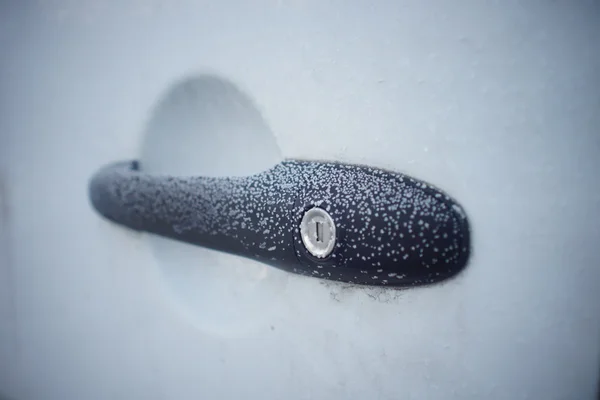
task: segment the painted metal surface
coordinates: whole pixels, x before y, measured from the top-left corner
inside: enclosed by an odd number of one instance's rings
[[[6,6],[0,14],[1,56],[0,161],[1,171],[0,388],[12,397],[34,399],[168,399],[209,398],[368,399],[591,398],[595,395],[600,353],[600,257],[598,246],[600,213],[598,79],[600,52],[596,43],[600,27],[597,2],[477,1],[442,2],[266,1],[250,2],[32,2]],[[328,284],[266,268],[247,260],[119,229],[97,218],[85,196],[88,178],[104,162],[138,157],[153,172],[210,176],[247,175],[259,172],[286,158],[334,160],[400,171],[443,188],[468,210],[473,232],[472,265],[456,279],[437,287],[394,291]]]

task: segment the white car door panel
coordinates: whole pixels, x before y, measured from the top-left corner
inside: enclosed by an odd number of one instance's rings
[[[597,2],[490,2],[358,1],[82,2],[62,0],[5,3],[0,8],[0,251],[0,393],[15,399],[431,399],[594,398],[600,367],[600,254],[597,245],[600,234],[600,155],[599,8]],[[179,175],[240,176],[258,173],[287,158],[338,161],[387,169],[419,178],[447,192],[463,205],[471,225],[471,259],[462,274],[440,284],[402,290],[344,284],[291,274],[252,260],[127,229],[102,219],[88,201],[88,182],[98,168],[112,161],[140,159],[146,171]]]

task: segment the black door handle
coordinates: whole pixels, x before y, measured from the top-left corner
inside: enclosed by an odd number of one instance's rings
[[[469,225],[464,211],[453,199],[430,185],[404,175],[368,167],[336,163],[289,160],[279,164],[267,171],[253,176],[224,178],[159,176],[146,174],[139,170],[138,162],[121,162],[104,167],[93,176],[89,189],[91,202],[98,212],[108,219],[136,230],[149,232],[198,245],[255,259],[290,272],[332,280],[371,285],[407,286],[435,283],[455,275],[466,266],[470,251]]]

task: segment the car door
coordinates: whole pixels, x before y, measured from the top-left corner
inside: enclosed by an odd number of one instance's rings
[[[596,2],[484,2],[362,1],[68,2],[16,2],[2,5],[0,144],[0,392],[14,399],[367,399],[594,398],[597,388],[600,349],[599,238],[600,202],[599,69],[599,10]],[[287,159],[329,161],[368,166],[404,174],[436,186],[460,202],[471,225],[471,257],[459,276],[433,285],[401,289],[347,284],[293,274],[254,260],[124,228],[99,216],[88,197],[88,183],[99,168],[113,161],[138,159],[147,173],[181,176],[238,177],[260,173]]]

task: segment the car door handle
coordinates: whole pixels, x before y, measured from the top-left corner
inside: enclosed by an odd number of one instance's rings
[[[245,177],[180,177],[145,174],[137,161],[111,164],[99,170],[90,180],[89,195],[93,207],[107,219],[130,228],[254,259],[290,272],[326,279],[358,284],[398,286],[409,286],[435,283],[456,275],[466,265],[470,251],[470,236],[468,220],[464,211],[452,198],[433,186],[405,175],[365,166],[326,162],[287,160],[262,173]]]

